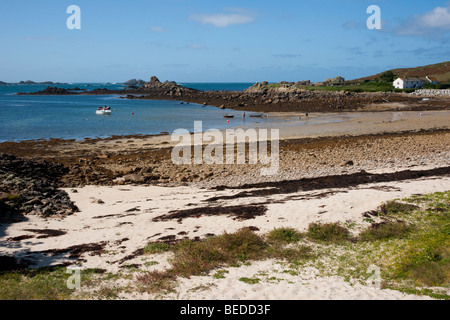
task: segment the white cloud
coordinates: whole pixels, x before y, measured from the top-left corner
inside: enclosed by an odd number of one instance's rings
[[[414,16],[407,20],[407,21],[396,28],[396,33],[400,35],[436,35],[444,33],[450,30],[450,5],[446,7],[437,7],[434,9],[421,15]]]
[[[221,13],[217,14],[195,14],[190,16],[189,18],[194,21],[198,22],[202,24],[210,24],[216,27],[223,28],[235,24],[243,24],[253,22],[255,19],[253,15],[246,13],[244,9],[237,10],[237,8],[233,8],[233,11],[237,11],[239,13],[233,13],[225,14]]]
[[[450,7],[445,8],[443,7],[438,7],[436,8],[430,12],[426,13],[418,18],[418,22],[424,26],[426,27],[435,28],[441,28],[445,29],[450,30]]]

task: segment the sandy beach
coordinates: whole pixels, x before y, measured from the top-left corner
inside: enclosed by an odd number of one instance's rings
[[[64,190],[80,211],[68,215],[42,216],[32,212],[19,221],[0,224],[0,255],[12,257],[34,268],[52,266],[78,264],[83,270],[95,268],[111,274],[128,274],[113,281],[104,281],[96,287],[86,287],[73,295],[84,298],[104,287],[121,287],[116,299],[230,299],[234,300],[259,299],[313,300],[318,299],[431,299],[430,296],[404,293],[400,291],[378,287],[339,275],[332,260],[315,260],[296,267],[280,259],[267,259],[219,268],[225,277],[216,277],[217,269],[201,275],[178,277],[175,289],[168,292],[143,292],[136,283],[136,277],[146,272],[167,270],[173,258],[173,252],[144,254],[143,248],[151,242],[173,244],[185,239],[201,241],[210,237],[249,228],[261,236],[277,228],[294,228],[304,233],[311,223],[341,223],[349,226],[353,236],[371,225],[364,214],[391,200],[450,190],[449,160],[450,152],[449,111],[428,111],[424,112],[391,112],[338,114],[339,121],[328,121],[333,115],[311,114],[309,120],[295,119],[295,114],[270,114],[269,117],[293,117],[288,126],[280,126],[280,168],[275,176],[261,177],[258,173],[261,165],[174,165],[170,160],[170,150],[174,145],[169,136],[125,137],[79,141],[35,141],[0,144],[0,151],[26,158],[38,158],[63,164],[71,169],[59,181],[60,190]],[[244,282],[242,278],[259,280],[254,283]],[[304,124],[303,121],[316,121],[316,124]]]
[[[303,230],[312,222],[354,222],[361,226],[365,225],[363,213],[374,209],[382,202],[421,193],[429,193],[449,189],[450,177],[440,178],[428,178],[394,183],[365,184],[351,189],[327,189],[314,192],[299,192],[289,195],[296,200],[285,200],[285,195],[220,201],[219,206],[246,205],[270,201],[266,214],[242,221],[227,215],[185,218],[180,222],[175,219],[155,222],[154,218],[182,208],[204,207],[207,198],[234,195],[234,191],[215,191],[185,187],[159,187],[121,186],[111,187],[87,186],[83,188],[66,190],[79,208],[80,212],[64,218],[43,219],[36,216],[29,216],[27,221],[13,224],[6,231],[2,239],[2,254],[13,254],[20,259],[26,258],[36,263],[35,268],[67,262],[69,254],[53,254],[48,250],[58,250],[85,244],[102,243],[101,254],[82,254],[81,259],[83,268],[100,268],[112,273],[118,273],[128,265],[138,265],[140,269],[148,271],[167,267],[169,255],[137,256],[127,260],[147,242],[168,239],[174,240],[195,237],[203,238],[228,232],[232,233],[243,227],[253,227],[263,234],[275,228],[292,227]],[[302,269],[300,275],[290,276],[282,272],[289,266],[270,260],[236,268],[227,268],[228,274],[226,279],[213,279],[212,274],[182,279],[175,293],[157,297],[168,299],[405,299],[427,298],[402,294],[397,291],[377,289],[359,284],[354,286],[337,277],[323,277],[312,267]],[[12,238],[25,235],[37,235],[29,230],[64,230],[64,235],[42,239],[32,238],[22,241],[7,241]],[[261,273],[268,279],[275,276],[279,279],[275,283],[268,280],[254,286],[237,280],[241,277],[252,277]],[[125,299],[153,299],[155,295],[131,293],[118,296]],[[156,266],[146,267],[145,261],[159,261]],[[196,287],[206,286],[203,290],[193,291]]]

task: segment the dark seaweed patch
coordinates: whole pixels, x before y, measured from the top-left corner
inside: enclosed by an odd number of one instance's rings
[[[222,215],[234,217],[232,218],[240,221],[244,220],[253,219],[257,216],[264,215],[267,210],[266,206],[240,205],[235,206],[213,207],[202,207],[190,209],[170,211],[168,214],[163,215],[153,218],[154,222],[162,221],[166,221],[175,219],[180,223],[183,219],[190,218],[198,218],[202,216],[217,216]]]
[[[69,258],[79,258],[83,253],[90,252],[91,256],[99,255],[100,256],[104,250],[104,248],[108,243],[107,241],[103,241],[98,243],[92,243],[77,245],[62,249],[51,249],[40,252],[44,254],[49,254],[53,256],[68,253],[70,252]]]
[[[229,200],[241,198],[256,197],[267,197],[273,195],[297,193],[303,191],[317,190],[337,188],[349,188],[364,184],[408,180],[434,176],[445,176],[450,174],[450,166],[432,169],[415,171],[407,170],[391,173],[373,174],[363,171],[357,173],[345,175],[336,175],[313,178],[304,178],[296,180],[290,180],[249,184],[235,187],[219,186],[211,189],[221,191],[227,189],[256,189],[251,191],[245,190],[234,195],[211,197],[203,201],[211,202],[221,200]],[[328,193],[324,193],[319,196],[324,196]]]
[[[34,233],[40,234],[42,235],[36,237],[39,239],[53,237],[60,236],[66,234],[66,232],[61,230],[49,229],[24,229],[24,231],[32,232]]]

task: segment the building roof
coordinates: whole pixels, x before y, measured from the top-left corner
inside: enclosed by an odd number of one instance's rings
[[[400,79],[404,81],[422,81],[423,83],[424,79],[414,78],[410,78],[400,77],[397,79]]]

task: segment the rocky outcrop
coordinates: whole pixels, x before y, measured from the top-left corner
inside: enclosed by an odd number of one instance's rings
[[[4,220],[8,215],[17,213],[26,214],[34,214],[43,216],[62,215],[69,215],[79,210],[70,199],[66,192],[58,189],[58,181],[68,170],[62,165],[43,161],[29,160],[6,154],[0,154],[0,219]]]
[[[47,88],[41,91],[30,93],[21,93],[23,92],[16,93],[19,95],[64,95],[77,94],[67,89],[55,87],[48,86]]]
[[[311,82],[310,80],[303,80],[302,81],[298,81],[294,84],[296,85],[299,86],[308,86],[312,83]]]
[[[324,81],[325,85],[332,85],[343,84],[345,83],[345,79],[342,77],[339,76],[331,79],[325,79]]]
[[[145,84],[146,82],[143,80],[131,79],[123,83],[124,85],[131,86],[141,86]]]
[[[16,84],[23,85],[38,85],[36,84],[43,85],[52,85],[57,84],[51,81],[37,82],[36,82],[29,80],[26,81],[21,81],[18,83]]]
[[[141,90],[146,92],[164,94],[169,96],[178,97],[183,97],[185,94],[197,92],[199,91],[194,89],[182,86],[173,81],[167,81],[161,82],[156,76],[152,76],[149,82],[145,83],[141,88]]]

